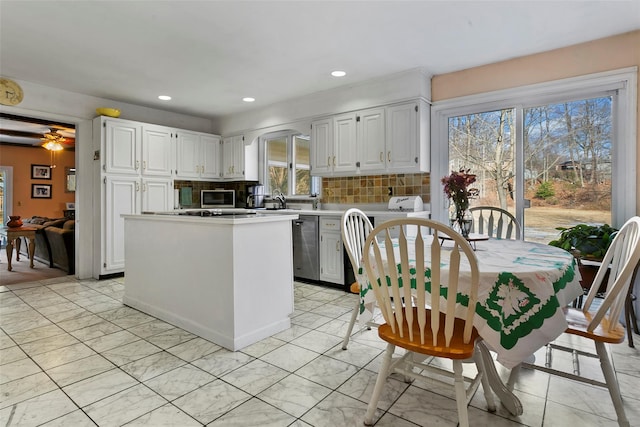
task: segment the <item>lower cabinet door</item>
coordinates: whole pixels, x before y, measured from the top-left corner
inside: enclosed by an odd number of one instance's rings
[[[121,215],[130,214],[137,214],[140,210],[139,198],[140,186],[140,179],[136,177],[116,176],[107,176],[105,180],[105,195],[106,199],[104,204],[105,214],[105,220],[103,223],[102,246],[104,252],[103,257],[102,274],[118,273],[124,271],[124,220]]]
[[[321,219],[320,230],[320,280],[327,282],[339,284],[344,284],[344,272],[343,245],[340,232],[340,217],[333,219]]]

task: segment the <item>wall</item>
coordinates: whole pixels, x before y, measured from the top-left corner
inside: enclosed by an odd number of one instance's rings
[[[469,95],[572,77],[635,66],[640,67],[640,30],[542,53],[437,76],[432,77],[432,98],[434,102]],[[637,155],[636,170],[640,170],[640,131],[636,136]],[[640,196],[636,203],[636,214],[640,213]],[[640,177],[636,176],[636,188],[640,188]],[[640,129],[640,110],[637,114],[638,129]]]
[[[75,202],[75,192],[65,192],[65,167],[75,167],[75,151],[65,150],[55,153],[55,163],[56,167],[52,169],[51,180],[39,179],[31,179],[31,164],[49,165],[51,160],[50,152],[42,148],[25,147],[2,145],[0,149],[0,166],[13,166],[13,211],[7,214],[20,216],[24,219],[35,215],[56,218],[62,217],[66,202]],[[51,199],[37,199],[31,198],[31,184],[47,184],[52,186]]]

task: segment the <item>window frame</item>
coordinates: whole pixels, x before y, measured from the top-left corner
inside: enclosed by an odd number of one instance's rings
[[[636,208],[637,186],[636,178],[637,126],[636,106],[637,102],[637,66],[622,69],[541,83],[445,100],[433,103],[431,114],[432,127],[431,138],[431,217],[446,223],[448,203],[442,189],[440,178],[450,173],[448,169],[448,121],[451,117],[509,108],[515,109],[515,119],[517,144],[522,145],[524,128],[522,111],[526,108],[573,99],[588,98],[612,91],[618,91],[612,102],[613,129],[612,164],[612,226],[619,227],[629,218],[635,215]],[[521,146],[516,152],[516,216],[521,222],[524,216],[524,183],[522,179],[523,151]]]
[[[267,145],[269,140],[278,139],[286,139],[287,161],[286,167],[288,172],[287,194],[284,194],[285,197],[292,197],[299,198],[312,197],[319,194],[319,189],[320,185],[319,178],[312,175],[310,176],[310,194],[293,194],[294,187],[296,180],[295,172],[299,169],[296,165],[294,158],[295,154],[295,137],[300,136],[310,139],[310,137],[302,132],[295,130],[286,130],[282,131],[278,131],[265,134],[260,137],[261,150],[264,154],[262,161],[263,166],[261,175],[262,181],[265,185],[268,194],[272,193],[269,182],[269,162]],[[307,169],[311,170],[311,165],[309,164]]]

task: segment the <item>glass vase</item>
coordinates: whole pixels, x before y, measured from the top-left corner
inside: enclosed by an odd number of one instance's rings
[[[452,208],[450,208],[450,224],[452,228],[463,236],[463,237],[468,238],[473,226],[473,215],[469,209],[458,209],[454,204]]]

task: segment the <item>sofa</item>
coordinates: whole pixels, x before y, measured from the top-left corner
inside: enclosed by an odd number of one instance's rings
[[[34,258],[48,265],[52,268],[59,268],[65,271],[69,274],[75,274],[75,220],[64,218],[51,218],[36,216],[31,217],[23,220],[23,225],[29,227],[36,228],[36,247]],[[20,250],[21,254],[28,256],[28,242],[25,240],[22,244]]]

